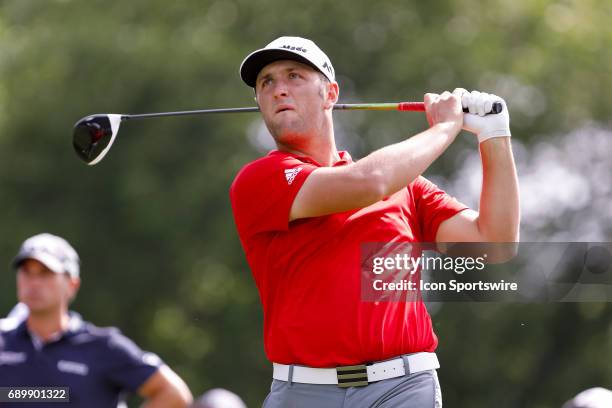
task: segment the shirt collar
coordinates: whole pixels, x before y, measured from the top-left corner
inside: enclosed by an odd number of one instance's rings
[[[324,167],[309,156],[302,156],[287,152],[277,150],[273,150],[268,153],[269,156],[276,155],[286,156],[293,157],[297,159],[306,163],[310,163],[319,167]],[[340,159],[331,166],[333,167],[340,166],[352,163],[352,158],[347,151],[338,151]]]
[[[45,343],[49,343],[57,341],[63,338],[72,336],[78,333],[83,330],[84,324],[81,315],[75,312],[71,311],[69,313],[69,320],[67,330],[61,333],[58,333]],[[16,329],[20,335],[29,337],[33,342],[35,346],[38,342],[42,343],[38,337],[33,333],[28,330],[27,323],[27,319],[25,319]]]

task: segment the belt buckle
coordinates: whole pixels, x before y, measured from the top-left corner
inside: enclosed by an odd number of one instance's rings
[[[360,365],[344,366],[336,367],[337,374],[338,386],[340,388],[359,387],[368,385],[367,367],[364,363]]]

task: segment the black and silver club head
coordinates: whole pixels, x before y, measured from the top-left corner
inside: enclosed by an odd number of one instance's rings
[[[122,117],[120,114],[99,114],[85,117],[81,119],[75,124],[73,134],[73,145],[78,157],[89,165],[94,165],[103,159],[111,147],[117,135]]]

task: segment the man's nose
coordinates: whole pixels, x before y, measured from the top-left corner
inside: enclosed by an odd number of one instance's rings
[[[286,82],[281,80],[282,81],[277,81],[274,85],[274,96],[277,97],[284,97],[288,95],[288,90]]]

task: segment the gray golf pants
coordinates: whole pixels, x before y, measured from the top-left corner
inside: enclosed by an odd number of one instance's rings
[[[420,408],[442,408],[442,398],[436,370],[429,370],[415,373],[410,375],[375,382],[363,387],[340,388],[335,385],[319,385],[287,382],[273,379],[271,390],[263,404],[263,408]]]

